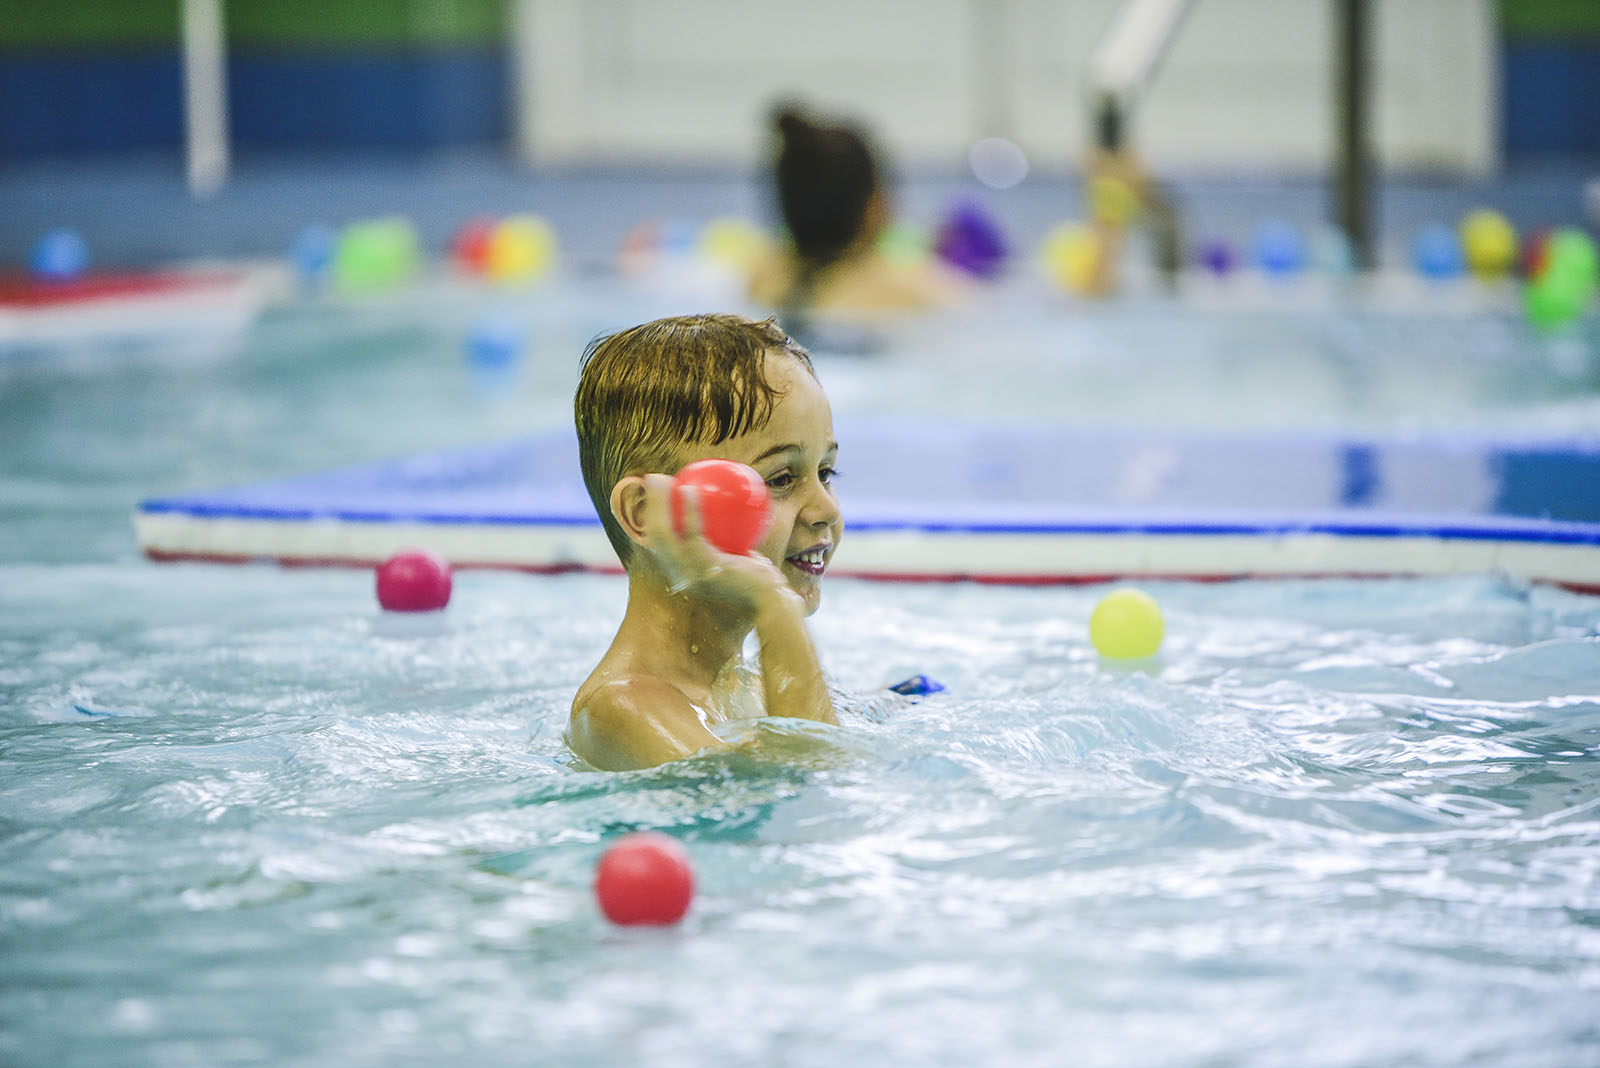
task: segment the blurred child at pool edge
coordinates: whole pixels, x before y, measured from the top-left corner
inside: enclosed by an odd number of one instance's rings
[[[1140,222],[1150,231],[1157,274],[1166,289],[1175,289],[1182,264],[1181,232],[1176,209],[1161,185],[1152,179],[1125,137],[1123,112],[1115,102],[1107,99],[1097,108],[1094,118],[1094,141],[1085,169],[1085,191],[1088,211],[1095,237],[1095,255],[1082,287],[1085,296],[1102,297],[1115,293],[1121,287],[1127,230]]]
[[[819,606],[821,579],[842,535],[842,516],[831,484],[837,450],[830,407],[806,352],[774,325],[727,314],[661,319],[596,340],[585,352],[574,408],[584,483],[627,574],[628,603],[617,636],[573,699],[566,742],[578,757],[601,771],[651,767],[727,744],[716,728],[762,715],[838,722],[805,620]],[[685,501],[683,533],[675,533],[668,509],[674,473],[690,462],[713,457],[747,463],[768,486],[773,521],[763,541],[744,557],[721,552],[701,536],[697,504]],[[760,647],[758,672],[745,665],[742,646],[753,629]]]
[[[757,269],[751,280],[751,299],[779,311],[787,325],[812,317],[852,323],[875,323],[902,314],[936,307],[959,299],[966,289],[958,275],[930,255],[914,260],[885,254],[879,243],[894,214],[879,157],[861,128],[847,123],[826,123],[810,120],[792,105],[777,108],[771,121],[778,141],[772,175],[780,214],[787,231],[787,245]]]

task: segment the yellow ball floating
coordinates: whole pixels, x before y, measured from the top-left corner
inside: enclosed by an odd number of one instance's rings
[[[708,261],[738,275],[750,275],[771,253],[773,242],[766,232],[752,221],[738,217],[719,217],[708,222],[701,231],[699,242],[699,253]]]
[[[1096,287],[1102,255],[1100,239],[1092,227],[1081,223],[1063,223],[1052,229],[1047,235],[1041,247],[1040,256],[1047,274],[1056,284],[1073,293],[1086,294]]]
[[[333,274],[338,287],[348,292],[374,292],[393,287],[410,279],[416,271],[420,258],[420,243],[414,226],[408,219],[397,216],[358,221],[348,224],[339,233],[333,259]]]
[[[536,215],[520,214],[503,219],[490,234],[485,262],[485,274],[492,280],[499,282],[525,282],[543,278],[553,271],[557,259],[558,243],[555,232],[548,222]]]
[[[1516,263],[1518,251],[1515,230],[1503,215],[1491,209],[1481,209],[1469,213],[1460,224],[1459,237],[1469,270],[1477,277],[1489,280],[1503,278]]]
[[[1153,597],[1138,588],[1124,587],[1109,592],[1094,609],[1089,626],[1091,641],[1102,656],[1113,659],[1144,659],[1154,656],[1160,647],[1164,636],[1164,622],[1160,607]]]

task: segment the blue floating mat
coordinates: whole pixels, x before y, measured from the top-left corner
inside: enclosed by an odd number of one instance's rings
[[[1216,434],[970,425],[908,420],[839,422],[841,499],[847,530],[831,573],[908,580],[967,579],[1001,582],[1089,582],[1125,577],[1205,579],[1326,575],[1383,576],[1502,572],[1526,579],[1600,592],[1600,441],[1468,436],[1392,439],[1297,433]],[[410,545],[428,545],[459,566],[549,571],[618,569],[582,484],[571,431],[560,431],[288,479],[143,501],[134,516],[139,545],[150,558],[369,566]]]

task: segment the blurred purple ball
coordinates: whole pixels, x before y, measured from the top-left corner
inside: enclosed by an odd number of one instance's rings
[[[1204,242],[1197,251],[1196,257],[1198,264],[1210,273],[1220,277],[1232,271],[1237,264],[1237,257],[1232,247],[1224,239],[1214,238]]]
[[[957,205],[940,226],[935,237],[934,248],[940,259],[954,267],[977,277],[988,279],[996,277],[1000,272],[1008,252],[1006,239],[997,221],[979,203],[968,201]]]

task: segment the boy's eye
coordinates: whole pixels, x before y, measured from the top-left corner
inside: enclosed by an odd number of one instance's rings
[[[818,475],[821,482],[828,485],[831,481],[839,475],[835,468],[829,466],[825,466],[819,469]]]
[[[781,490],[786,488],[794,482],[794,476],[790,473],[786,471],[774,475],[766,480],[766,484],[771,488],[775,490]]]

